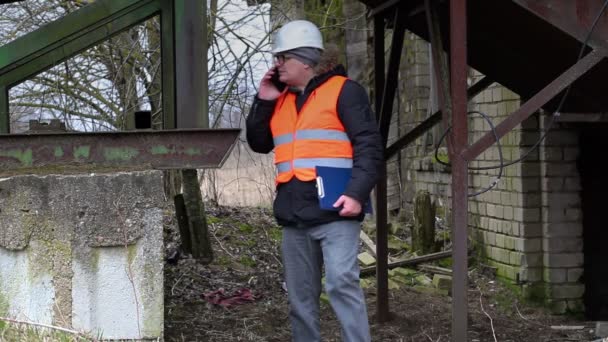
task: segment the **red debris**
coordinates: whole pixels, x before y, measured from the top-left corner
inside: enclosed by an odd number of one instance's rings
[[[244,304],[248,303],[253,302],[257,299],[248,288],[242,288],[236,291],[232,294],[226,294],[226,291],[222,288],[215,291],[209,292],[203,294],[203,298],[207,301],[215,305],[218,305],[222,307],[227,308],[231,306]]]

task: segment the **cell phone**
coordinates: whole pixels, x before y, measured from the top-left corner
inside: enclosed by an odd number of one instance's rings
[[[272,84],[276,87],[279,92],[282,92],[285,88],[287,86],[286,83],[280,81],[280,76],[278,71],[275,66],[274,71],[274,73],[271,78],[271,80]]]

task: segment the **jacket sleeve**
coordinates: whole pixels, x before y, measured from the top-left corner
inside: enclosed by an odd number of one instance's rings
[[[362,204],[368,198],[371,191],[379,179],[380,167],[384,162],[382,141],[374,115],[370,107],[368,96],[364,88],[353,80],[346,80],[338,99],[338,113],[353,147],[353,164],[352,177],[344,194],[358,200]]]
[[[256,96],[252,104],[249,115],[246,120],[246,135],[247,141],[252,150],[259,153],[268,153],[273,150],[274,146],[270,124],[276,101],[261,100]]]

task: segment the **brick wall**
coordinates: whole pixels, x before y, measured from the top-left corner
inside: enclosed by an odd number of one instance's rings
[[[551,305],[556,312],[581,311],[584,288],[580,281],[583,263],[581,206],[579,193],[580,183],[576,166],[578,133],[575,128],[555,125],[539,148],[529,154],[524,161],[505,167],[500,181],[494,189],[469,199],[469,221],[471,237],[483,262],[497,267],[499,276],[521,286],[523,294],[527,297],[540,299]],[[428,190],[442,206],[449,207],[451,194],[449,169],[437,162],[434,156],[434,143],[444,131],[439,125],[405,149],[389,162],[389,203],[400,203],[407,216],[411,217],[414,193],[419,190]],[[410,34],[406,39],[400,75],[399,93],[395,109],[399,114],[394,117],[388,145],[427,118],[433,111],[429,107],[432,84],[429,63],[429,44]],[[549,116],[536,114],[529,118],[501,139],[504,163],[521,158],[539,138]],[[483,112],[492,118],[494,125],[498,124],[519,107],[521,101],[517,95],[498,84],[494,84],[470,101],[470,110]],[[475,193],[489,186],[498,174],[498,169],[482,170],[472,169],[496,166],[500,161],[498,148],[494,145],[469,164],[469,193]],[[489,123],[476,113],[469,116],[469,141],[473,142],[491,130]],[[469,84],[473,84],[484,76],[472,69]],[[450,221],[449,208],[445,208],[446,218],[446,222]],[[445,149],[441,149],[439,155],[447,159]]]

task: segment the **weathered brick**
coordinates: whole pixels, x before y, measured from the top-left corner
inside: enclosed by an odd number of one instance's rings
[[[567,281],[570,282],[579,282],[584,272],[584,269],[582,268],[570,268],[569,270],[568,268]]]
[[[541,238],[513,238],[515,242],[515,248],[516,250],[528,253],[535,252],[540,252],[542,249],[542,243]]]
[[[544,251],[552,253],[569,252],[581,252],[583,249],[583,239],[579,237],[571,237],[567,238],[559,237],[551,237],[547,238],[544,238],[542,242],[543,248]]]
[[[578,193],[572,192],[555,192],[548,194],[547,198],[549,206],[554,206],[560,208],[576,208],[580,207],[581,203],[581,197]]]
[[[540,154],[541,154],[540,159],[543,161],[562,161],[564,156],[562,147],[547,147],[542,150]]]
[[[516,208],[518,207],[514,208],[514,217],[516,221],[525,222],[531,222],[531,223],[540,221],[540,212],[539,208]]]
[[[541,180],[542,185],[542,189],[545,191],[550,192],[562,191],[564,188],[564,178],[562,177],[543,177]]]
[[[521,178],[522,184],[522,192],[536,192],[541,190],[540,186],[540,182],[538,178],[539,177],[523,177]]]
[[[568,268],[581,267],[584,261],[583,257],[583,253],[560,253],[556,254],[550,253],[545,253],[543,256],[543,262],[546,267],[563,268]]]
[[[520,235],[524,237],[530,238],[531,237],[539,237],[543,236],[543,225],[539,223],[526,223],[520,226]]]
[[[577,166],[575,162],[563,162],[561,163],[546,163],[547,167],[546,169],[545,176],[551,177],[558,176],[577,176],[579,175]]]
[[[582,223],[578,222],[574,222],[570,223],[547,223],[543,224],[543,231],[545,232],[545,236],[549,238],[552,237],[559,237],[570,238],[579,237],[583,235]]]
[[[496,205],[492,204],[487,204],[486,208],[487,210],[487,215],[491,217],[496,217]]]
[[[577,147],[565,147],[564,150],[564,160],[567,161],[576,161],[578,158],[580,151],[581,150]]]
[[[509,251],[502,248],[498,248],[494,247],[493,249],[492,247],[492,253],[491,255],[493,260],[506,264],[510,263],[510,256]]]
[[[492,263],[492,267],[493,266],[497,267],[497,276],[513,280],[517,280],[519,276],[519,273],[521,269],[519,266],[513,266],[504,264],[496,263]]]
[[[510,262],[508,262],[512,265],[521,266],[522,259],[523,255],[523,253],[515,251],[511,251],[510,254]]]
[[[520,273],[520,280],[526,282],[537,282],[542,280],[543,278],[543,269],[541,268],[531,268],[527,267],[529,268],[523,268]]]
[[[526,194],[519,194],[522,198],[520,202],[518,202],[522,204],[520,206],[531,208],[529,207],[540,207],[542,203],[541,200],[541,195],[538,193],[528,193]]]
[[[551,298],[558,299],[578,299],[582,297],[584,293],[585,288],[583,284],[554,284],[550,286],[549,293]]]
[[[543,253],[524,253],[522,257],[521,264],[522,266],[529,267],[542,267],[543,265]]]
[[[496,234],[496,246],[502,248],[506,247],[505,246],[505,241],[506,235],[502,234]]]
[[[509,220],[513,220],[514,218],[514,212],[513,207],[509,206],[505,206],[504,209],[504,219]]]
[[[486,243],[490,245],[495,246],[496,244],[496,233],[492,232],[486,232],[484,236],[485,240]]]
[[[567,269],[559,268],[545,268],[545,269],[543,273],[543,279],[545,282],[552,283],[563,283],[567,282]]]
[[[506,235],[504,239],[504,247],[509,250],[515,250],[516,244],[515,238],[516,240],[517,238],[510,236]]]
[[[563,130],[552,130],[547,133],[545,140],[545,146],[574,146],[578,145],[579,138],[579,134],[575,131]]]
[[[582,188],[581,182],[579,177],[566,177],[565,179],[564,190],[569,191],[580,191]]]

